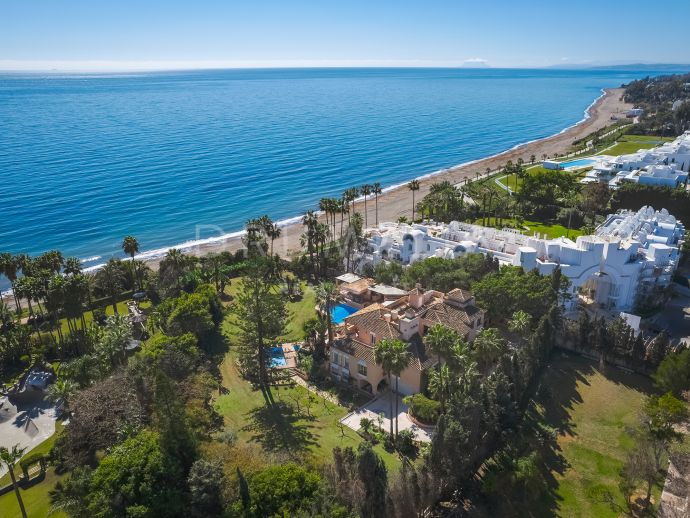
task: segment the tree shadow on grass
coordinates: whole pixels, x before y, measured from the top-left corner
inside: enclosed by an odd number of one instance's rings
[[[316,438],[310,429],[308,422],[313,421],[314,417],[297,414],[291,405],[282,401],[278,401],[271,405],[264,405],[251,410],[248,415],[249,423],[242,430],[252,432],[251,441],[257,442],[268,452],[283,452],[293,457],[297,457],[313,445],[317,444]]]

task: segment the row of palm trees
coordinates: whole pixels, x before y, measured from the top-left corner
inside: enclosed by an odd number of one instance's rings
[[[342,239],[344,219],[346,214],[349,224],[352,215],[355,211],[355,201],[359,196],[363,196],[364,208],[364,226],[368,228],[368,209],[367,205],[368,197],[373,195],[375,202],[375,224],[378,225],[378,198],[382,193],[382,188],[380,182],[376,182],[372,184],[364,184],[359,187],[352,187],[345,190],[340,198],[328,197],[321,199],[319,203],[319,210],[325,214],[331,231],[331,236],[333,240],[337,234],[337,216],[340,215],[340,230],[339,235]]]

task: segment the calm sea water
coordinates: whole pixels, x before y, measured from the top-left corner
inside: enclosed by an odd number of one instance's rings
[[[551,135],[577,122],[603,87],[614,87],[650,72],[525,70],[325,69],[179,72],[120,75],[0,75],[0,249],[35,254],[54,248],[96,264],[119,253],[122,236],[133,233],[146,251],[241,229],[246,219],[266,213],[276,220],[293,217],[315,207],[322,196],[339,196],[346,187],[379,180],[386,187],[429,172],[493,154],[523,142]]]

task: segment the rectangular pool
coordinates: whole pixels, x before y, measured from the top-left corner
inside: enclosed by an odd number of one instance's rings
[[[592,165],[597,161],[593,158],[584,158],[565,162],[561,162],[560,164],[562,168],[581,167],[586,167]]]
[[[331,319],[334,324],[339,324],[343,322],[345,318],[358,311],[358,309],[345,304],[337,304],[331,311]]]

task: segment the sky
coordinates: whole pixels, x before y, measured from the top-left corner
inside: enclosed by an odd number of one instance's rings
[[[540,0],[536,1],[456,0],[151,0],[5,0],[0,6],[0,70],[156,69],[297,66],[457,66],[536,67],[573,64],[690,63],[690,43],[687,22],[690,18],[690,0]],[[676,27],[671,20],[682,21]]]

